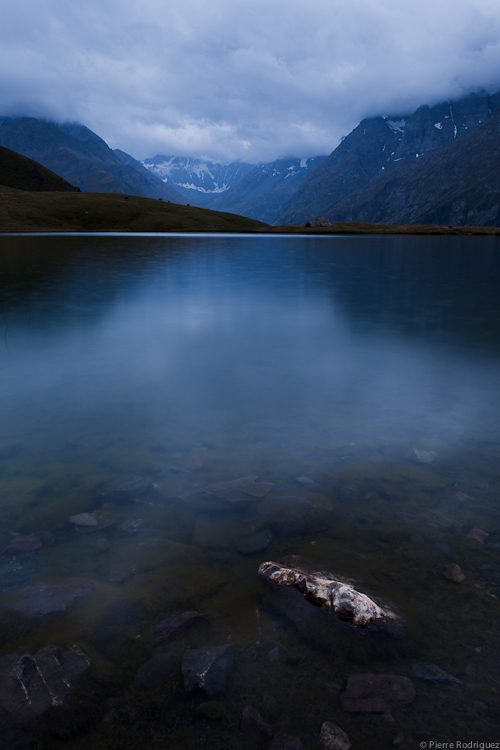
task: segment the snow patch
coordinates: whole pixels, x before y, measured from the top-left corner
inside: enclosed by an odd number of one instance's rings
[[[395,131],[403,132],[406,123],[407,122],[403,119],[395,121],[391,120],[386,120],[386,122],[391,129]]]
[[[308,158],[302,158],[300,161],[300,168],[307,168],[307,166]]]
[[[436,128],[439,130],[442,130],[442,126],[443,127],[441,122],[437,122],[439,123],[435,123],[434,126]]]

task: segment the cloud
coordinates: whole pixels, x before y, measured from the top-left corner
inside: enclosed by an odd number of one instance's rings
[[[184,0],[175,4],[157,0],[88,0],[84,3],[69,3],[65,0],[19,0],[4,10],[0,36],[0,88],[3,113],[82,121],[114,147],[121,148],[140,158],[160,153],[198,156],[225,161],[241,158],[248,161],[270,160],[285,155],[306,156],[328,152],[365,116],[409,113],[421,104],[462,96],[472,90],[500,88],[500,17],[497,0],[421,0],[418,4],[403,0],[241,0]]]

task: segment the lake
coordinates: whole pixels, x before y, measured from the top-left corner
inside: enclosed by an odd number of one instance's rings
[[[437,747],[436,742],[498,742],[500,727],[500,506],[500,239],[490,238],[116,235],[4,235],[0,237],[1,308],[0,313],[0,584],[0,724],[7,747],[238,750],[272,742],[277,750],[319,749],[323,722],[339,725],[356,749]],[[311,603],[297,589],[270,582],[258,573],[261,563],[286,559],[286,565],[331,574],[400,614],[406,624],[399,638],[358,627]],[[364,674],[406,678],[401,691],[415,691],[405,701],[386,694],[402,686],[371,683],[379,697],[353,710],[345,696],[347,683]],[[64,674],[45,703],[25,705],[51,645]],[[216,688],[189,679],[187,663],[203,650],[213,659]]]

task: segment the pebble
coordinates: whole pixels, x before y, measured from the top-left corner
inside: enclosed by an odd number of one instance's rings
[[[419,663],[415,663],[412,668],[413,673],[417,678],[434,682],[439,682],[445,684],[454,684],[463,685],[462,681],[456,678],[443,670],[433,663],[423,662]]]
[[[461,502],[475,502],[474,498],[471,497],[460,491],[454,495],[457,500]]]
[[[151,627],[150,631],[152,635],[152,639],[157,642],[169,640],[177,637],[189,627],[203,618],[203,615],[196,611],[188,611],[172,618],[166,618],[156,625]]]
[[[69,522],[74,524],[75,526],[88,527],[98,526],[98,519],[90,513],[81,513],[72,516],[69,518]]]
[[[181,668],[185,691],[191,691],[199,687],[211,696],[224,693],[226,689],[229,676],[233,666],[233,646],[229,644],[216,647],[208,647],[186,651],[182,657]]]
[[[351,504],[357,502],[360,498],[360,494],[358,488],[354,485],[345,485],[340,488],[340,493],[341,499],[344,503]]]
[[[458,564],[452,564],[445,567],[443,573],[444,577],[456,583],[460,583],[466,578],[462,571]]]
[[[445,553],[446,553],[450,552],[451,548],[449,544],[443,543],[436,543],[435,545],[435,549],[440,552]]]
[[[267,654],[267,659],[270,661],[275,661],[279,660],[280,656],[280,651],[279,647],[275,647],[271,649],[270,649]]]
[[[327,721],[322,724],[320,732],[320,742],[325,750],[349,750],[352,746],[348,736],[340,727],[333,723]]]
[[[400,731],[391,744],[395,747],[400,747],[404,740],[404,736]]]

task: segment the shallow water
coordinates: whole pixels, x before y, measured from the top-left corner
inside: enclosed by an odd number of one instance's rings
[[[40,535],[42,549],[0,557],[1,654],[44,645],[77,643],[91,659],[91,669],[79,683],[78,706],[70,727],[42,729],[44,747],[92,748],[252,748],[256,743],[239,729],[243,706],[252,705],[276,731],[300,737],[306,748],[318,748],[321,723],[328,720],[344,728],[355,748],[384,748],[402,734],[401,747],[420,747],[420,743],[500,740],[498,616],[500,589],[500,294],[500,242],[494,238],[382,238],[198,236],[57,236],[1,236],[0,540],[4,549],[16,535]],[[327,638],[317,633],[257,576],[260,563],[293,554],[306,557],[355,580],[361,589],[395,601],[411,620],[407,636],[397,641],[358,636],[334,624]],[[149,628],[166,617],[197,609],[205,618],[179,636],[181,650],[234,643],[234,668],[216,720],[206,716],[207,695],[183,691],[179,664],[157,690],[144,690],[133,683],[135,672],[155,651]],[[374,672],[410,676],[418,693],[414,703],[389,715],[345,713],[339,701],[349,675]],[[14,616],[12,607],[29,583],[61,581],[72,576],[94,579],[100,586],[61,612],[37,618]],[[182,499],[206,486],[252,475],[274,484],[267,497],[223,510],[196,506]],[[100,495],[108,482],[131,474],[145,478],[148,491],[126,499]],[[460,686],[419,680],[411,670],[416,662],[432,662],[462,681]],[[263,528],[273,532],[269,548],[242,556],[235,545]],[[70,515],[93,512],[100,526],[90,534],[68,522]],[[447,579],[442,571],[455,562],[466,576],[460,584]],[[473,527],[489,533],[482,543],[465,539]],[[133,533],[118,528],[124,521],[141,519]],[[301,501],[274,501],[284,495]],[[296,482],[305,475],[313,485]]]

